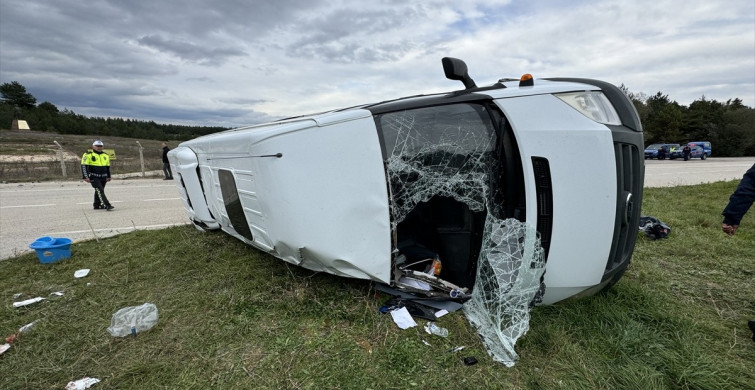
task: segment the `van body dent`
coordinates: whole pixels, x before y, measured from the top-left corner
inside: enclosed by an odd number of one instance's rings
[[[479,255],[484,251],[485,221],[491,217],[517,220],[536,230],[545,256],[545,273],[538,302],[552,303],[578,295],[590,294],[617,282],[629,263],[637,234],[644,176],[643,133],[637,112],[622,91],[608,83],[587,79],[503,79],[490,87],[478,87],[467,77],[465,65],[458,74],[446,72],[449,78],[464,81],[465,89],[442,94],[417,96],[229,130],[184,142],[168,154],[189,219],[201,230],[220,229],[250,245],[287,262],[310,269],[347,277],[367,279],[397,287],[397,270],[425,258],[438,258],[443,265],[436,279],[467,291],[474,288]],[[569,153],[568,150],[587,150],[591,153]]]

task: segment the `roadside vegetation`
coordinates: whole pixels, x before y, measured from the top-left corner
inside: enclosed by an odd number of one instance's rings
[[[7,182],[19,182],[61,180],[79,180],[81,155],[90,148],[94,139],[101,139],[105,144],[105,150],[114,150],[116,158],[111,161],[111,171],[113,175],[138,173],[142,172],[142,157],[145,172],[155,171],[162,172],[162,152],[161,141],[157,140],[107,136],[108,137],[97,137],[89,135],[76,135],[24,130],[0,130],[0,180]],[[64,176],[61,164],[61,148],[66,167],[66,176]],[[167,141],[168,145],[171,148],[177,147],[178,142]],[[142,148],[140,157],[140,144]]]
[[[310,272],[264,254],[223,233],[200,233],[188,225],[156,231],[139,231],[105,239],[74,243],[71,258],[54,264],[41,264],[33,253],[0,262],[0,336],[8,336],[35,320],[35,328],[19,335],[0,359],[0,389],[63,388],[67,382],[89,376],[100,379],[95,389],[234,389],[238,388],[277,389],[752,389],[755,382],[755,346],[746,321],[755,318],[755,262],[755,210],[746,215],[736,236],[730,237],[720,232],[720,213],[737,183],[733,181],[686,187],[646,189],[642,214],[655,216],[673,227],[669,237],[655,242],[640,236],[631,266],[616,286],[601,295],[534,308],[529,332],[516,345],[521,360],[512,368],[493,362],[461,311],[439,318],[438,325],[450,330],[447,339],[425,333],[421,326],[401,331],[388,316],[377,311],[389,297],[376,291],[370,282]],[[148,302],[156,304],[160,318],[154,329],[127,338],[114,338],[105,331],[115,310]],[[13,309],[12,303],[39,296],[47,299],[32,305]],[[89,276],[75,280],[74,270],[91,268]],[[479,362],[468,367],[462,359],[473,355]]]

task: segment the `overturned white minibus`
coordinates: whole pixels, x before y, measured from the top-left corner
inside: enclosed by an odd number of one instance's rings
[[[184,142],[168,154],[188,216],[202,230],[219,229],[282,260],[317,271],[376,281],[404,291],[438,297],[465,298],[479,280],[479,273],[509,272],[495,281],[501,290],[523,270],[539,267],[534,302],[553,303],[573,296],[593,293],[617,281],[628,266],[637,234],[644,176],[643,137],[640,120],[631,102],[619,88],[605,82],[587,79],[532,79],[528,74],[519,79],[503,79],[491,86],[477,88],[459,59],[443,58],[446,77],[464,82],[465,89],[442,94],[416,96],[230,130]],[[494,268],[488,260],[500,259]]]

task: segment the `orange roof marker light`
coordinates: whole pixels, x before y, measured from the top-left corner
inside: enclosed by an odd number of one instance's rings
[[[525,74],[521,76],[519,84],[520,87],[529,86],[534,86],[534,80],[532,75],[530,74]]]

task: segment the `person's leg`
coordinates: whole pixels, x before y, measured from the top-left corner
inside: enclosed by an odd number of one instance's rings
[[[97,192],[96,187],[94,184],[94,180],[91,180],[90,183],[95,190],[94,192],[93,199],[93,208],[96,209],[100,209],[102,205],[100,203]]]
[[[172,174],[169,163],[163,163],[163,172],[165,176],[164,180],[168,180],[172,179]]]
[[[91,180],[91,184],[95,189],[95,197],[104,208],[109,210],[113,208],[113,207],[108,200],[105,194],[104,188],[107,180],[101,179],[95,179]]]

